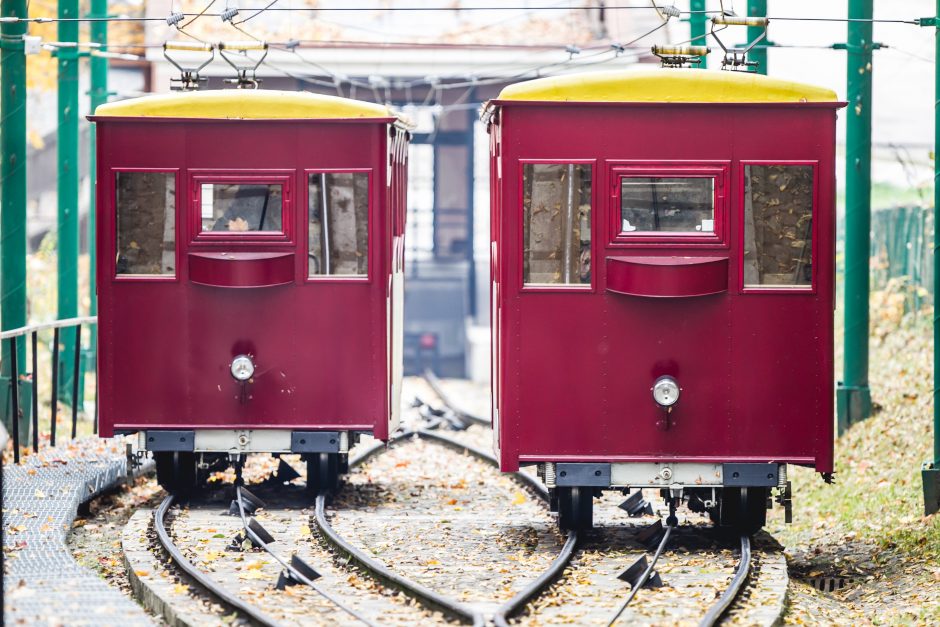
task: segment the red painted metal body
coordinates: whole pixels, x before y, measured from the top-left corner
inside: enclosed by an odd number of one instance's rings
[[[837,103],[749,104],[527,102],[497,100],[491,125],[492,179],[493,412],[502,470],[515,472],[521,464],[546,461],[651,462],[774,462],[803,464],[825,473],[833,470],[833,336],[835,224],[835,128]],[[745,164],[810,164],[814,167],[813,286],[803,289],[744,289],[742,271]],[[592,166],[591,285],[523,287],[522,163],[588,163]],[[716,179],[715,236],[626,238],[619,234],[619,174],[624,171],[663,176],[704,171]],[[675,376],[683,391],[670,416],[668,431],[656,426],[664,411],[652,401],[651,385],[661,375]]]
[[[394,335],[392,275],[402,272],[406,155],[404,131],[390,132],[395,119],[230,120],[100,117],[96,119],[98,143],[98,254],[100,434],[147,429],[330,429],[366,431],[386,440],[391,419]],[[367,172],[369,176],[368,277],[308,276],[307,237],[308,177],[309,172]],[[138,170],[176,173],[176,274],[167,278],[116,275],[116,172]],[[284,185],[282,234],[251,234],[242,238],[199,232],[199,180],[256,182],[270,179]],[[253,354],[257,367],[245,399],[229,371],[233,356]]]

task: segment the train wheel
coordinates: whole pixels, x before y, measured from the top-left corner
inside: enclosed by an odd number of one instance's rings
[[[195,487],[197,478],[195,453],[189,452],[154,452],[154,458],[156,467],[158,483],[166,490],[175,496],[183,498],[188,497]]]
[[[722,488],[717,510],[711,513],[712,520],[717,523],[720,528],[740,534],[753,534],[760,530],[766,523],[767,501],[770,489],[763,487],[751,487],[749,488]]]
[[[559,487],[554,490],[557,496],[558,516],[559,528],[565,531],[589,529],[593,527],[593,488],[583,487]]]
[[[314,494],[333,492],[337,489],[339,482],[339,474],[340,460],[338,454],[324,453],[313,453],[306,456],[307,468],[307,489]]]

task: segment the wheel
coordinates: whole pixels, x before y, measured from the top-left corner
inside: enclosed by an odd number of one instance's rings
[[[556,491],[558,507],[558,520],[559,528],[564,531],[592,529],[593,525],[593,488],[587,487],[557,487]]]
[[[761,529],[766,523],[767,500],[769,495],[769,488],[763,487],[751,487],[749,488],[722,488],[717,506],[710,511],[710,516],[719,528],[738,534],[745,534],[752,535]]]
[[[333,492],[338,488],[340,459],[338,454],[324,453],[313,453],[306,456],[307,470],[307,488],[311,493],[316,494]]]
[[[197,474],[195,453],[189,452],[154,452],[154,458],[156,467],[158,483],[168,492],[180,498],[187,498],[192,492],[196,485]]]

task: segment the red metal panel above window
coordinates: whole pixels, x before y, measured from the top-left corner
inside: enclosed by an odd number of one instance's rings
[[[188,253],[190,281],[199,284],[218,287],[241,288],[266,287],[291,283],[294,279],[294,253],[242,252],[221,252],[219,253]]]

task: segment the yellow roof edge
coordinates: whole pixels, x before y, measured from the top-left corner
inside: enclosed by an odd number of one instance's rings
[[[406,122],[403,118],[383,105],[315,93],[266,90],[213,90],[152,95],[100,105],[94,112],[94,117],[139,117],[213,119],[381,119],[394,118]]]
[[[839,103],[836,93],[828,89],[745,72],[691,69],[658,69],[618,70],[571,74],[537,79],[506,86],[495,100],[504,101],[591,102],[725,103],[791,103],[820,102]]]

